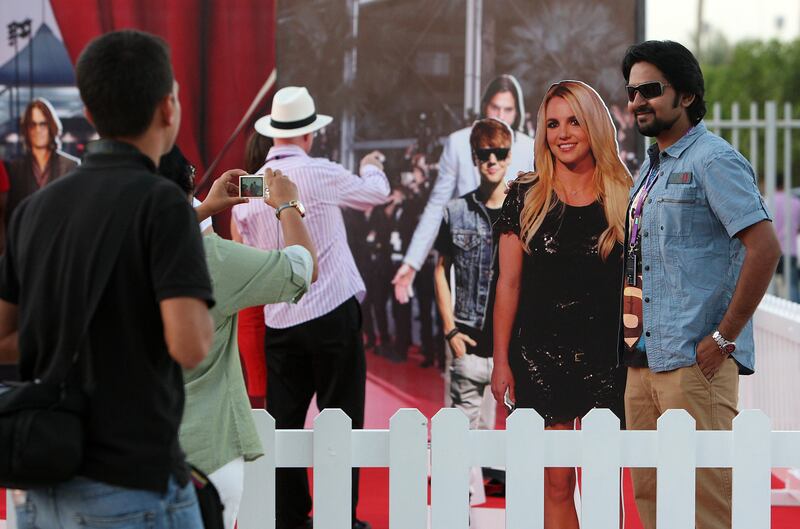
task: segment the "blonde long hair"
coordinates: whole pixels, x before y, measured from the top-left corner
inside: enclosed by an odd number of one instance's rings
[[[520,214],[521,238],[525,244],[526,251],[530,252],[530,242],[541,226],[549,212],[560,203],[555,192],[555,158],[547,143],[546,132],[546,106],[553,97],[560,97],[567,101],[574,112],[580,126],[587,135],[591,152],[595,161],[593,180],[596,196],[603,206],[608,227],[600,236],[597,244],[598,252],[604,261],[611,252],[616,242],[624,243],[624,230],[629,191],[632,185],[632,177],[620,158],[615,129],[610,113],[597,92],[585,83],[566,79],[551,86],[538,110],[535,143],[535,157],[536,171],[520,175],[516,182],[523,183],[534,182],[524,197],[524,205]]]

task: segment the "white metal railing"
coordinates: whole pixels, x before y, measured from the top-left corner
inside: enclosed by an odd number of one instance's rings
[[[733,529],[769,528],[771,467],[800,467],[800,432],[771,431],[770,419],[758,410],[743,411],[735,418],[732,431],[695,431],[694,421],[684,410],[670,410],[658,420],[658,431],[620,431],[618,419],[608,410],[592,410],[584,419],[581,431],[545,431],[543,419],[533,410],[517,410],[508,419],[506,431],[469,430],[468,421],[460,409],[442,409],[433,419],[429,446],[427,420],[418,410],[402,409],[391,418],[389,430],[351,430],[351,421],[341,410],[325,409],[314,421],[314,430],[275,430],[273,419],[264,410],[254,410],[257,426],[267,455],[246,467],[245,492],[239,518],[240,528],[273,528],[275,508],[274,483],[275,467],[314,467],[314,528],[335,529],[350,527],[351,467],[388,467],[390,474],[389,525],[391,529],[428,528],[427,481],[429,467],[431,475],[430,527],[434,529],[466,529],[469,524],[469,470],[470,466],[506,467],[506,528],[543,528],[543,467],[582,467],[581,521],[583,529],[619,529],[620,467],[656,467],[658,474],[658,525],[672,529],[694,529],[695,468],[716,467],[733,468]]]
[[[748,118],[742,118],[742,105],[734,102],[727,113],[727,117],[723,117],[723,109],[721,103],[713,103],[705,120],[706,126],[717,135],[725,133],[733,147],[738,150],[747,141],[750,162],[763,184],[763,193],[770,211],[774,213],[777,207],[783,208],[784,219],[790,219],[790,204],[788,200],[781,204],[776,204],[775,195],[779,172],[783,173],[784,189],[790,190],[797,186],[800,180],[793,178],[792,167],[792,151],[793,131],[800,128],[800,120],[793,116],[792,104],[787,102],[780,105],[774,101],[766,101],[763,106],[763,117],[760,117],[759,104],[752,101],[748,106]],[[798,234],[790,232],[791,223],[787,220],[785,228],[778,236],[785,247],[789,247],[798,238]],[[788,298],[788,266],[785,265],[783,287],[780,293],[784,298]],[[775,293],[775,285],[771,285],[771,291]],[[782,148],[782,160],[778,154]]]

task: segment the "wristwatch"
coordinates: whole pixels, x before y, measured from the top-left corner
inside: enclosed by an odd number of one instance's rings
[[[723,337],[719,331],[715,330],[712,337],[717,344],[721,351],[725,355],[731,355],[736,349],[736,345],[734,341],[730,341]]]
[[[292,200],[282,205],[277,208],[275,213],[277,218],[280,220],[280,215],[283,210],[289,208],[295,208],[300,214],[301,218],[305,216],[305,209],[303,205],[297,200]]]

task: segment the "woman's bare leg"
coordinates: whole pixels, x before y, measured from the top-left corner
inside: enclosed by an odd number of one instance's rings
[[[545,468],[544,529],[579,529],[578,519],[574,501],[574,494],[576,483],[575,468],[551,467],[553,468]],[[571,421],[570,423],[555,424],[545,428],[551,430],[571,430],[575,428]]]

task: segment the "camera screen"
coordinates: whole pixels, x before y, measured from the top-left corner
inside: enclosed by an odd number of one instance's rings
[[[262,176],[256,176],[249,175],[245,176],[241,176],[239,181],[240,195],[242,197],[254,198],[252,197],[262,198],[264,194],[264,182]]]

